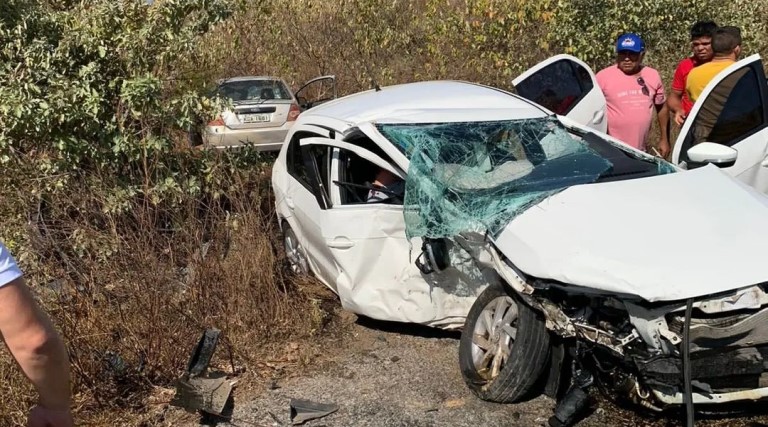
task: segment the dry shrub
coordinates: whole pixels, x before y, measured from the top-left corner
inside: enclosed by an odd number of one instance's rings
[[[307,295],[288,274],[282,256],[269,185],[269,166],[262,161],[249,168],[219,168],[222,192],[203,192],[204,196],[175,203],[154,204],[136,197],[128,208],[118,213],[105,213],[107,191],[116,187],[113,182],[102,182],[100,191],[89,179],[72,179],[68,189],[43,198],[17,191],[15,196],[33,213],[27,229],[29,240],[22,265],[42,305],[60,328],[69,349],[79,418],[82,423],[101,423],[113,416],[144,413],[148,398],[158,386],[169,388],[183,371],[200,334],[207,327],[219,328],[224,333],[214,361],[218,367],[233,374],[255,370],[262,359],[274,358],[281,344],[316,332],[327,319],[317,302],[317,294]],[[33,395],[10,358],[5,355],[0,360],[0,398],[4,403],[2,424],[20,424]],[[227,159],[221,158],[218,166],[226,166]]]
[[[208,58],[221,77],[241,75],[275,75],[283,77],[296,88],[305,81],[322,74],[337,74],[340,95],[373,88],[373,80],[381,86],[407,82],[437,79],[460,79],[509,88],[513,76],[549,55],[542,42],[546,39],[548,13],[545,6],[530,2],[491,0],[469,1],[420,0],[416,1],[400,0],[391,1],[371,0],[336,1],[292,0],[284,1],[268,0],[262,3],[264,9],[247,9],[230,20],[223,28],[209,35],[206,44],[210,46]]]
[[[596,69],[612,64],[615,37],[623,31],[640,32],[648,43],[647,63],[660,71],[668,87],[676,64],[690,52],[688,30],[694,20],[712,18],[723,24],[739,25],[743,29],[745,53],[767,52],[765,8],[742,14],[753,3],[743,0],[724,3],[711,0],[697,2],[661,1],[643,1],[630,11],[613,1],[564,0],[535,2],[499,0],[359,0],[337,1],[298,0],[264,0],[261,8],[247,7],[218,31],[208,35],[208,60],[219,77],[242,75],[275,75],[285,77],[295,87],[319,74],[336,74],[339,80],[339,93],[346,94],[372,88],[372,80],[385,85],[432,79],[460,79],[510,89],[512,78],[533,65],[555,54],[569,53],[581,58]]]

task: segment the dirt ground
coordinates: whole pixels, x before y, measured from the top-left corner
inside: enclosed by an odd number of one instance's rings
[[[236,388],[233,416],[228,422],[216,422],[173,408],[167,408],[162,425],[189,427],[205,424],[226,427],[292,426],[289,406],[292,398],[338,405],[338,410],[330,415],[303,423],[307,427],[388,426],[429,427],[434,426],[546,426],[555,402],[547,397],[539,397],[523,403],[502,405],[484,402],[476,398],[465,385],[458,370],[457,356],[459,334],[406,325],[376,322],[341,311],[335,321],[337,330],[311,343],[315,357],[299,372],[289,372],[283,376],[246,389]],[[662,416],[619,408],[600,397],[596,397],[588,415],[576,425],[583,427],[628,426],[662,427],[684,425],[680,413],[670,413]],[[752,415],[715,416],[699,414],[695,426],[768,426],[768,416],[753,415],[758,408],[753,405],[748,410]]]

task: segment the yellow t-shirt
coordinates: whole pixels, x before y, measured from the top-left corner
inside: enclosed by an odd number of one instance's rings
[[[690,100],[695,103],[709,82],[720,72],[735,62],[731,60],[715,61],[706,63],[693,68],[688,75],[686,81],[686,91]]]

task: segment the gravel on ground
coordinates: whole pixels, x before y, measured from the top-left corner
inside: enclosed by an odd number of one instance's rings
[[[458,368],[458,332],[448,332],[408,325],[377,322],[343,313],[338,321],[342,322],[341,333],[319,339],[320,356],[304,371],[281,379],[268,381],[259,389],[250,389],[246,396],[236,389],[234,411],[231,420],[212,424],[224,427],[275,427],[292,425],[289,406],[292,399],[301,399],[339,406],[337,412],[301,424],[308,427],[423,427],[442,426],[471,427],[546,426],[555,404],[552,399],[542,396],[518,404],[496,404],[482,401],[474,396],[464,383]],[[684,425],[678,413],[669,413],[663,416],[617,407],[603,398],[597,397],[587,417],[577,424],[581,427],[631,426],[659,427]],[[765,416],[738,416],[729,418],[711,418],[697,422],[696,426],[764,426]],[[176,416],[171,425],[183,427],[197,426],[202,424],[199,415]]]

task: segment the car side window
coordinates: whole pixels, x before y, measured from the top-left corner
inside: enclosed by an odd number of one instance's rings
[[[562,59],[546,66],[518,84],[515,88],[519,95],[536,103],[560,115],[565,115],[589,92],[595,87],[589,71],[579,64],[567,59]]]
[[[759,77],[751,65],[733,73],[720,82],[706,98],[694,120],[687,138],[694,144],[702,142],[711,142],[731,146],[760,129],[765,127],[765,106],[762,99]]]
[[[300,144],[301,139],[312,137],[323,137],[320,135],[309,132],[296,132],[289,143],[286,153],[286,164],[288,173],[310,191],[313,191],[312,186],[312,181],[302,152],[302,148]],[[322,146],[311,146],[309,150],[310,154],[314,159],[317,166],[321,185],[327,191],[329,182],[330,162],[329,148]]]
[[[322,190],[328,197],[330,167],[331,159],[330,153],[331,147],[312,145],[309,151],[317,166],[317,170]]]
[[[308,187],[310,186],[309,179],[302,155],[300,144],[300,140],[309,137],[321,136],[308,132],[296,132],[289,143],[286,153],[286,165],[288,173],[299,182]]]
[[[403,201],[405,182],[369,161],[348,150],[339,149],[339,169],[338,173],[339,179],[334,184],[338,186],[340,190],[341,205],[376,203],[402,205]],[[348,142],[366,149],[392,164],[394,164],[388,155],[372,141],[366,137],[350,139]],[[371,186],[377,179],[387,185],[381,191],[369,194]]]

